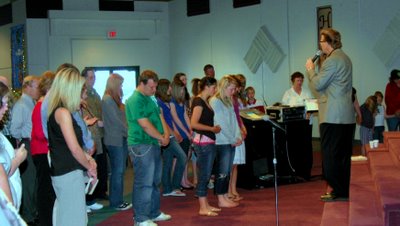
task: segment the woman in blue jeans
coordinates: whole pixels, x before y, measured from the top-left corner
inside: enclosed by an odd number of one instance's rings
[[[200,93],[193,99],[191,108],[192,108],[191,124],[194,134],[193,145],[197,156],[198,178],[198,183],[196,189],[196,194],[198,197],[200,209],[198,213],[202,216],[211,216],[209,217],[217,216],[220,209],[212,206],[208,203],[207,194],[208,189],[207,186],[211,176],[211,173],[215,157],[215,134],[220,132],[221,128],[217,125],[214,125],[214,112],[208,102],[208,99],[215,93],[217,81],[213,78],[209,77],[205,77],[199,81],[199,85]]]
[[[218,197],[218,203],[220,207],[237,207],[239,203],[229,199],[228,193],[230,177],[235,151],[235,147],[240,145],[242,142],[242,137],[238,122],[234,110],[232,100],[233,96],[236,91],[237,83],[233,76],[225,75],[218,83],[218,92],[211,98],[210,103],[211,106],[214,111],[214,123],[221,127],[221,132],[216,135],[216,151],[217,171],[215,187],[215,191]]]
[[[186,196],[186,194],[180,191],[180,185],[184,170],[186,161],[186,155],[185,153],[179,144],[183,139],[176,127],[171,114],[171,107],[170,103],[171,99],[171,83],[166,79],[160,79],[158,83],[156,94],[158,106],[162,109],[162,114],[167,125],[170,135],[170,143],[166,146],[162,148],[163,163],[162,176],[163,196]],[[171,181],[171,174],[173,167],[173,160],[176,156],[176,162],[174,171]]]
[[[127,147],[127,126],[125,113],[124,111],[125,107],[121,100],[123,95],[122,90],[123,77],[118,74],[111,74],[107,81],[105,93],[102,99],[102,113],[104,128],[104,143],[107,148],[110,160],[111,171],[109,195],[110,206],[118,210],[126,210],[131,208],[132,204],[128,203],[123,200],[124,175],[125,171],[128,152]]]

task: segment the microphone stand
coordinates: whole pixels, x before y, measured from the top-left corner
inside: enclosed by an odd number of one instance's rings
[[[277,165],[276,146],[276,139],[275,132],[277,128],[286,133],[286,130],[283,128],[277,123],[269,119],[269,117],[265,117],[264,120],[270,122],[272,126],[273,144],[273,151],[274,159],[273,157],[274,175],[274,180],[275,198],[275,203],[276,221],[276,226],[279,226],[279,218],[278,199],[278,190],[277,177],[278,179],[277,170]]]

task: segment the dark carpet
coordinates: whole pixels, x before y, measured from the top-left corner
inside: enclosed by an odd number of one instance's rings
[[[240,189],[239,191],[244,198],[240,203],[239,207],[227,209],[223,209],[219,216],[215,217],[210,217],[198,216],[198,204],[197,200],[194,196],[194,191],[186,191],[187,197],[162,197],[161,202],[161,207],[162,211],[172,215],[172,219],[169,221],[157,223],[164,226],[175,225],[206,225],[210,226],[217,225],[276,225],[275,196],[274,187],[270,187],[256,190],[246,190]],[[320,225],[324,204],[319,200],[319,196],[326,190],[325,182],[319,179],[312,181],[278,186],[278,197],[279,225],[291,225],[289,226],[304,225],[310,226],[315,225]],[[101,226],[122,225],[133,225],[133,214],[132,210],[125,211],[116,213],[105,220],[97,224]],[[217,205],[217,198],[209,193],[209,198],[212,205]]]

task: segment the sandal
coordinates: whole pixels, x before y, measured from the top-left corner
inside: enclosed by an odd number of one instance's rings
[[[220,212],[222,210],[219,208],[212,207],[211,206],[210,211],[216,212]]]
[[[200,217],[201,216],[213,217],[218,216],[218,213],[211,211],[206,212],[208,213],[199,213]]]

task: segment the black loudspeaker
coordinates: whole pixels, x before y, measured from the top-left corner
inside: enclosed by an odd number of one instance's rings
[[[259,177],[267,174],[268,172],[268,165],[267,158],[261,158],[263,159],[258,159],[253,161],[253,174],[255,177]]]

